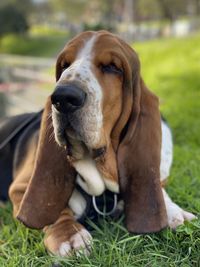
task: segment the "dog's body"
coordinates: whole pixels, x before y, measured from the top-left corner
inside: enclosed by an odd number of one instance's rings
[[[186,220],[194,219],[194,215],[183,210],[171,201],[161,184],[169,175],[172,160],[173,148],[171,132],[167,124],[160,117],[157,98],[148,90],[140,77],[139,62],[136,54],[130,47],[117,37],[104,31],[83,33],[70,42],[58,57],[56,72],[57,80],[56,90],[48,100],[43,113],[40,134],[38,124],[33,130],[33,126],[28,127],[16,148],[17,158],[15,162],[14,179],[9,191],[14,208],[14,215],[29,227],[43,228],[46,234],[45,241],[46,248],[51,252],[63,256],[67,255],[73,250],[78,251],[82,248],[87,254],[92,235],[77,221],[84,217],[88,204],[83,192],[92,197],[92,205],[97,212],[101,213],[96,205],[95,198],[108,190],[120,196],[120,202],[113,204],[116,212],[124,210],[127,228],[130,232],[141,233],[156,232],[167,226],[175,228]]]

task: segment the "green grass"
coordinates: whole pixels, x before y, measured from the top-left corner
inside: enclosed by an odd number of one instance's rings
[[[0,38],[0,53],[14,54],[23,55],[37,56],[48,57],[52,57],[58,54],[58,53],[63,47],[69,37],[69,34],[65,32],[56,30],[46,27],[33,27],[28,34],[22,35],[9,34],[4,36]]]
[[[199,34],[182,39],[178,39],[158,40],[134,45],[141,59],[143,77],[149,87],[160,96],[162,113],[168,120],[172,128],[174,136],[174,161],[172,170],[167,189],[174,201],[178,203],[182,207],[199,215],[200,207],[200,127],[199,119],[200,115],[200,35]],[[15,266],[49,266],[54,262],[58,262],[63,266],[78,266],[83,267],[89,266],[116,267],[149,266],[149,267],[178,266],[184,267],[189,266],[200,266],[200,219],[177,228],[176,232],[166,229],[157,234],[146,235],[142,236],[130,235],[125,230],[121,221],[117,222],[102,220],[99,226],[95,226],[92,232],[94,239],[94,247],[90,257],[63,259],[48,256],[42,244],[42,234],[38,231],[29,230],[12,219],[10,203],[5,208],[0,210],[1,225],[0,238],[0,267],[4,266],[8,267]]]

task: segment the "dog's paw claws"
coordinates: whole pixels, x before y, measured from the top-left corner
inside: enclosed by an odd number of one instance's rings
[[[184,224],[185,221],[190,221],[197,218],[195,215],[182,209],[177,205],[174,203],[172,203],[169,211],[168,212],[168,224],[171,229],[175,229],[179,226],[183,224]]]
[[[71,237],[69,241],[62,242],[58,250],[57,254],[61,256],[69,256],[73,254],[74,253],[78,256],[86,255],[87,257],[90,253],[92,244],[92,237],[89,232],[85,229],[82,229],[76,233]]]

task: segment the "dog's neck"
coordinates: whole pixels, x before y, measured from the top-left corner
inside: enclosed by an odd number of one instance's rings
[[[87,192],[88,194],[96,196],[100,195],[107,189],[118,194],[119,190],[119,185],[117,179],[110,178],[110,175],[105,172],[104,169],[106,158],[104,154],[107,149],[102,149],[96,153],[96,151],[88,149],[82,142],[75,140],[70,139],[69,156],[68,158],[73,166],[77,172],[77,183],[81,186],[83,190]]]
[[[79,160],[73,161],[72,164],[76,170],[78,174],[77,177],[77,183],[81,186],[83,190],[87,192],[88,194],[96,196],[100,195],[107,189],[113,192],[118,193],[119,191],[119,186],[117,182],[111,180],[104,177],[102,173],[97,168],[95,160],[93,159],[92,159],[89,155],[84,158]]]

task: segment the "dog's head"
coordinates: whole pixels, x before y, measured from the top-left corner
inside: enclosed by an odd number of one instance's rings
[[[99,32],[89,32],[83,33],[68,43],[60,54],[57,61],[56,68],[56,74],[57,82],[55,90],[51,97],[52,103],[52,115],[56,141],[62,146],[68,145],[72,149],[78,143],[86,147],[90,152],[94,152],[94,155],[105,152],[109,145],[111,136],[114,134],[113,138],[118,138],[113,131],[119,119],[122,114],[123,104],[129,105],[129,110],[125,115],[127,119],[131,111],[131,91],[127,88],[131,86],[132,80],[139,74],[139,61],[135,52],[116,36],[104,31]],[[123,95],[127,89],[130,98],[128,103],[123,103]],[[80,157],[82,155],[75,155]],[[122,120],[126,123],[126,120]]]
[[[36,202],[34,208],[32,198],[35,194],[43,205],[39,218],[40,222],[30,223],[36,227],[41,227],[54,221],[66,203],[72,191],[72,179],[65,179],[63,173],[70,172],[70,178],[74,175],[67,162],[67,155],[76,161],[84,157],[85,153],[89,153],[95,160],[98,168],[104,177],[115,181],[119,179],[120,189],[125,202],[126,225],[129,231],[139,233],[158,231],[166,226],[166,212],[163,200],[159,177],[161,136],[160,117],[157,98],[148,90],[140,76],[140,66],[138,56],[132,48],[118,37],[105,31],[98,32],[86,32],[79,35],[68,43],[58,57],[56,68],[56,77],[57,81],[55,90],[48,100],[43,117],[37,159],[32,179],[23,201],[18,217],[27,224],[27,219],[30,215],[29,210],[30,202],[32,203],[31,212],[36,209]],[[52,180],[59,176],[63,177],[58,190],[53,190]],[[54,198],[53,212],[46,212],[50,208],[45,204],[50,198]],[[44,189],[39,197],[35,188],[39,186]],[[49,140],[49,136],[54,128],[55,140]],[[46,118],[52,114],[53,128],[48,127],[52,120]],[[62,200],[58,199],[63,188]],[[63,147],[67,147],[67,152],[65,156]],[[47,176],[44,168],[49,168]],[[43,184],[39,184],[42,178]]]

